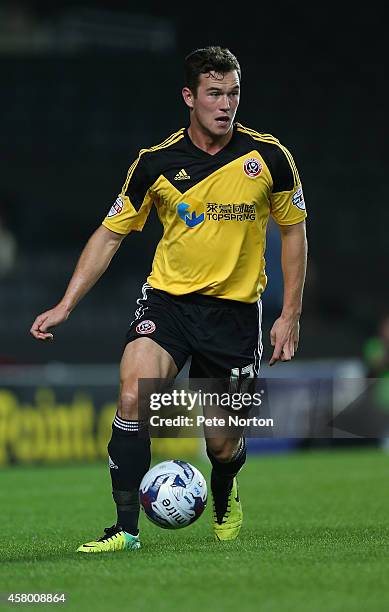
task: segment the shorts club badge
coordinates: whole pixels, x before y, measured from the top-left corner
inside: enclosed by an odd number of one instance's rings
[[[145,320],[141,322],[136,326],[136,333],[140,334],[141,335],[145,335],[150,334],[154,332],[156,328],[156,326],[154,322],[150,320]]]

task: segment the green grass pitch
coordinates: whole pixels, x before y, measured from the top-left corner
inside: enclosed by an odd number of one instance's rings
[[[239,540],[228,543],[214,543],[210,527],[211,503],[197,523],[188,528],[173,532],[154,527],[143,515],[141,525],[142,551],[101,555],[83,555],[74,553],[78,544],[101,534],[102,528],[113,524],[113,514],[108,469],[102,465],[5,469],[0,474],[1,523],[0,592],[66,593],[68,599],[65,610],[116,610],[189,612],[210,609],[215,611],[306,612],[389,611],[388,455],[377,450],[350,451],[312,452],[273,456],[251,456],[240,476],[240,490],[244,508],[244,524]],[[204,461],[195,461],[196,465],[209,477],[209,465]],[[1,603],[0,608],[23,608],[27,606]],[[63,604],[45,605],[62,609]]]

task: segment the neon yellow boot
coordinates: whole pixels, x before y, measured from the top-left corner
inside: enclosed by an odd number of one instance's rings
[[[236,539],[240,531],[243,519],[242,507],[239,496],[237,478],[234,477],[231,491],[229,495],[226,507],[227,508],[217,511],[213,500],[213,527],[215,540],[220,541],[227,541]]]
[[[141,546],[139,539],[139,535],[134,536],[124,531],[119,527],[114,525],[112,527],[104,529],[105,534],[97,540],[83,544],[78,547],[77,552],[88,553],[116,552],[126,550],[135,550],[140,548]]]

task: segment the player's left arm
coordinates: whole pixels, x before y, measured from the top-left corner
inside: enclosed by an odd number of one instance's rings
[[[271,343],[274,349],[269,365],[273,365],[278,361],[288,361],[292,359],[298,347],[299,337],[299,323],[302,307],[302,298],[306,272],[307,254],[307,244],[305,220],[293,225],[280,225],[282,248],[281,260],[284,286],[283,308],[280,316],[274,323],[270,333]]]
[[[281,259],[284,287],[283,305],[281,315],[274,323],[270,333],[270,340],[274,349],[269,365],[273,365],[278,361],[288,361],[292,359],[298,347],[299,335],[299,323],[302,307],[302,298],[306,272],[307,252],[307,244],[305,224],[306,213],[304,195],[298,171],[291,153],[279,142],[272,148],[271,171],[273,182],[270,198],[271,214],[280,229],[282,246]]]

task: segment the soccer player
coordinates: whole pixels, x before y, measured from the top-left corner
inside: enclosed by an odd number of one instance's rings
[[[273,135],[255,131],[234,121],[240,100],[241,70],[237,58],[227,49],[213,46],[193,51],[185,58],[185,85],[181,93],[190,115],[189,126],[178,130],[160,144],[141,151],[129,168],[122,190],[101,225],[93,234],[84,248],[63,298],[57,305],[36,318],[31,329],[32,336],[40,340],[54,339],[50,329],[65,321],[78,303],[105,271],[125,236],[132,231],[141,231],[154,203],[165,232],[156,249],[152,266],[126,337],[127,341],[120,365],[120,396],[108,449],[113,496],[117,509],[117,522],[98,539],[80,546],[77,551],[89,553],[139,548],[138,516],[139,512],[138,490],[140,482],[150,465],[150,442],[147,436],[139,434],[138,383],[139,378],[173,379],[191,355],[190,377],[240,379],[258,374],[262,349],[260,296],[266,285],[264,252],[267,221],[271,214],[280,229],[282,244],[282,266],[284,285],[283,309],[271,330],[271,344],[275,347],[269,364],[291,360],[297,350],[306,264],[305,204],[298,172],[291,154]],[[245,438],[240,434],[234,437],[206,438],[207,453],[212,465],[213,529],[216,540],[234,540],[242,525],[242,509],[236,477],[246,460]]]

